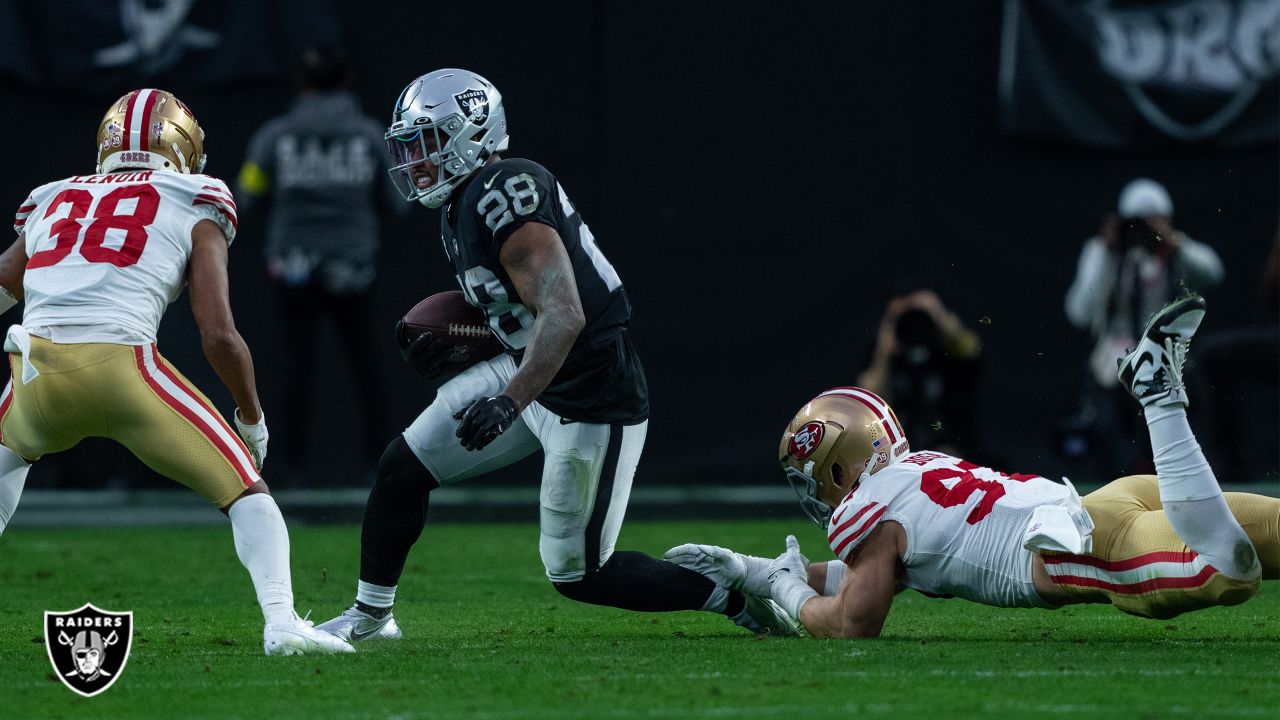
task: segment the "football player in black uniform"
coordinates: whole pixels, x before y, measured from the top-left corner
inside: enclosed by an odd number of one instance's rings
[[[774,603],[721,588],[701,574],[638,552],[614,550],[647,430],[648,402],[645,375],[627,334],[631,308],[621,281],[556,178],[536,162],[501,157],[509,142],[500,94],[486,79],[468,71],[448,69],[421,75],[400,94],[386,137],[395,163],[390,173],[407,198],[442,211],[442,241],[468,302],[485,310],[492,330],[508,353],[473,366],[440,386],[435,400],[384,452],[366,508],[361,538],[361,567],[355,605],[320,627],[350,641],[400,638],[391,610],[406,557],[423,530],[430,490],[506,466],[540,449],[545,456],[540,496],[540,553],[549,579],[562,595],[581,602],[644,611],[707,610],[722,613],[756,632],[793,632],[796,627]],[[424,376],[437,375],[444,360],[444,342],[425,333],[405,349],[406,361]]]

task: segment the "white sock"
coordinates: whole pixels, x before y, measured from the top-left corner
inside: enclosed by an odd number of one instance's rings
[[[391,608],[394,603],[397,586],[384,586],[358,581],[356,600],[369,606],[381,608]]]
[[[1151,406],[1144,409],[1152,444],[1161,500],[1165,514],[1174,530],[1185,543],[1208,563],[1227,576],[1248,580],[1259,577],[1261,570],[1255,550],[1247,535],[1231,513],[1217,480],[1190,428],[1184,406],[1176,405]]]
[[[278,507],[273,498],[264,492],[241,498],[230,507],[228,513],[232,526],[237,555],[251,576],[266,623],[286,621],[294,616],[290,570],[289,543],[288,532]]]
[[[826,597],[830,597],[835,596],[844,577],[848,567],[842,560],[837,559],[826,562],[826,575],[822,595]]]
[[[0,444],[0,535],[4,532],[18,504],[30,466],[24,459],[6,447]]]

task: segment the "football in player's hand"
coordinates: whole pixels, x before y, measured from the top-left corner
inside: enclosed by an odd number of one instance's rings
[[[504,348],[489,328],[487,317],[483,311],[467,303],[461,291],[446,291],[432,295],[418,303],[405,314],[397,340],[402,350],[425,332],[446,343],[449,355],[444,362],[448,365],[468,365],[495,357],[503,352]]]

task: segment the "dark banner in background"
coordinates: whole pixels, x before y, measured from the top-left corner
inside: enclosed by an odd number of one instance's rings
[[[1004,130],[1014,134],[1063,140],[1100,147],[1127,148],[1173,143],[1210,142],[1227,148],[1274,144],[1280,134],[1280,0],[1179,0],[1163,2],[1127,2],[1059,0],[1005,0],[999,81]]]
[[[0,1],[0,76],[37,91],[66,91],[82,97],[113,98],[129,88],[139,86],[212,88],[269,82],[286,76],[296,45],[304,39],[328,38],[339,44],[340,16],[336,0],[265,2],[257,0],[221,0],[212,3],[193,0],[117,0],[113,3],[90,0],[58,0],[50,2]]]

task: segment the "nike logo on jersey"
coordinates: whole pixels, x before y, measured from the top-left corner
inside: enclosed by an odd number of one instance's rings
[[[496,174],[483,184],[484,189],[489,190],[497,178]]]

